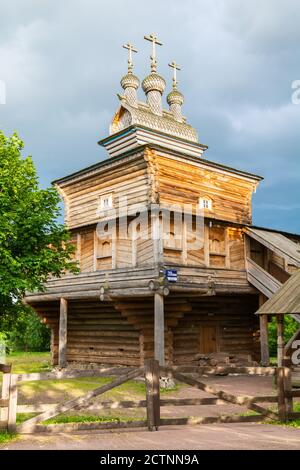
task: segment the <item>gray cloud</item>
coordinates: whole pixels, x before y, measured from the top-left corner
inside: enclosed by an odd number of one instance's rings
[[[300,5],[298,0],[270,0],[246,2],[239,0],[171,0],[149,2],[134,0],[121,1],[67,0],[60,2],[33,0],[16,0],[1,6],[0,25],[0,79],[5,80],[7,89],[7,105],[0,105],[0,126],[7,132],[17,130],[26,143],[26,152],[32,154],[43,185],[48,184],[51,180],[105,158],[105,153],[96,143],[98,139],[107,136],[109,123],[117,106],[116,93],[120,91],[119,81],[126,68],[126,56],[120,45],[129,40],[135,43],[140,52],[136,56],[136,72],[142,79],[149,70],[149,45],[143,41],[143,34],[156,31],[165,45],[159,50],[159,70],[167,79],[169,88],[171,83],[167,62],[174,59],[181,64],[180,85],[186,99],[184,111],[190,123],[198,129],[201,142],[210,145],[206,158],[264,175],[265,179],[254,198],[254,223],[300,232],[299,209],[300,184],[299,138],[300,107],[291,103],[291,82],[300,78],[299,56],[300,32]]]

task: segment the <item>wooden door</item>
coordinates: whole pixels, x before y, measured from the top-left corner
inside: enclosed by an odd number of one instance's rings
[[[207,354],[217,352],[218,348],[217,333],[217,327],[215,326],[201,326],[200,331],[200,353]]]

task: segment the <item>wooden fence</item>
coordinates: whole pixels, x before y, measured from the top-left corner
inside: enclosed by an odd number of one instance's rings
[[[293,412],[293,398],[300,397],[300,390],[293,390],[291,384],[291,372],[290,368],[258,367],[241,368],[231,367],[203,368],[196,379],[182,372],[180,368],[172,367],[160,368],[158,362],[150,359],[143,368],[112,368],[108,370],[77,370],[63,371],[35,374],[12,374],[10,365],[0,365],[0,370],[3,374],[2,391],[2,396],[0,400],[0,426],[10,432],[30,433],[35,432],[62,432],[93,429],[134,428],[146,427],[150,430],[158,430],[160,426],[169,425],[246,422],[256,422],[270,419],[284,422],[300,417],[300,413]],[[20,382],[40,380],[67,379],[86,377],[106,377],[113,376],[111,382],[94,389],[82,396],[57,404],[43,404],[23,405],[17,404],[17,386]],[[277,393],[273,395],[259,396],[234,395],[202,381],[204,375],[221,373],[219,372],[262,376],[266,375],[275,377]],[[125,422],[109,423],[94,422],[59,424],[44,424],[45,421],[72,410],[82,410],[97,411],[107,409],[132,409],[146,407],[146,420],[130,420]],[[232,414],[217,416],[181,417],[161,417],[161,407],[175,407],[221,405],[226,404],[239,405],[257,414]],[[146,396],[144,400],[136,401],[103,401],[91,404],[92,399],[130,380],[144,376],[146,388]],[[186,398],[161,398],[159,380],[161,376],[169,377],[212,395],[212,397]],[[34,417],[27,420],[17,426],[16,421],[17,413],[37,413]],[[276,409],[270,409],[261,404],[277,404]]]

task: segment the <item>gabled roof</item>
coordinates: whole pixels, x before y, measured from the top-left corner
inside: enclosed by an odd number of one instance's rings
[[[279,315],[280,314],[300,314],[300,270],[299,270],[291,276],[291,277],[267,302],[262,305],[256,313],[257,314]]]

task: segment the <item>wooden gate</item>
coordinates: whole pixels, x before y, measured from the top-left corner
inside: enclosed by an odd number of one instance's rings
[[[300,397],[300,391],[291,389],[291,370],[287,368],[255,367],[249,367],[237,368],[233,367],[199,368],[197,380],[179,370],[175,367],[160,368],[158,362],[154,360],[148,360],[144,367],[134,369],[122,368],[113,368],[109,370],[64,371],[34,374],[11,374],[11,366],[0,365],[0,370],[3,374],[2,391],[0,402],[0,426],[11,432],[29,433],[36,432],[66,432],[79,430],[140,427],[146,427],[150,430],[158,430],[160,426],[170,425],[220,423],[253,422],[263,421],[267,419],[283,421],[300,417],[300,413],[293,412],[293,397]],[[93,390],[78,398],[68,400],[60,404],[17,405],[17,386],[19,382],[39,380],[68,379],[83,377],[102,377],[114,376],[112,381]],[[204,382],[203,375],[218,373],[227,373],[276,376],[277,394],[268,396],[246,396],[234,395]],[[74,409],[79,410],[139,408],[146,407],[147,413],[147,420],[135,420],[117,423],[102,423],[98,422],[57,424],[45,425],[44,421]],[[161,417],[161,407],[177,407],[209,405],[223,405],[227,403],[243,406],[257,414],[245,415],[232,414],[217,416],[181,417],[167,418]],[[95,404],[91,403],[92,399],[130,380],[144,376],[146,388],[146,396],[144,400],[136,401],[122,401],[118,402],[106,401]],[[171,377],[177,381],[185,383],[212,396],[203,398],[160,398],[160,376]],[[16,422],[17,410],[19,413],[30,412],[40,413],[17,426]],[[258,403],[278,404],[271,409]]]

